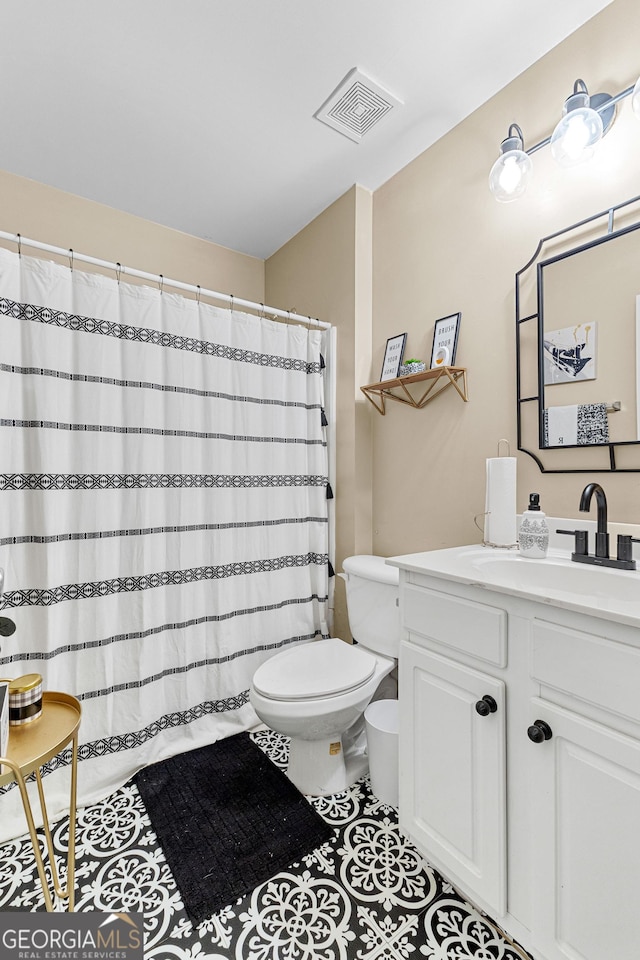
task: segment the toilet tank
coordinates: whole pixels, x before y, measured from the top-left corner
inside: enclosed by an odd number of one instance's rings
[[[368,555],[359,555],[346,558],[343,563],[349,625],[354,640],[369,650],[393,658],[398,658],[400,637],[400,619],[398,603],[399,591],[399,569],[386,565],[384,557]]]

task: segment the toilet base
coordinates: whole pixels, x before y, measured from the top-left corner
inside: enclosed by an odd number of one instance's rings
[[[289,760],[287,775],[301,793],[311,796],[326,796],[344,791],[368,771],[368,758],[364,744],[350,745],[346,751],[341,737],[335,736],[318,740],[304,740],[292,737],[289,746]]]

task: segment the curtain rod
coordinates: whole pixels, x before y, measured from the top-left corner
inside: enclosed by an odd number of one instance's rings
[[[180,281],[169,279],[160,274],[154,274],[123,266],[119,263],[108,261],[77,253],[72,249],[67,249],[26,238],[19,234],[11,234],[0,230],[0,238],[17,244],[19,254],[22,244],[35,249],[68,257],[72,263],[76,260],[114,271],[118,277],[126,275],[160,284],[162,289],[165,285],[201,296],[222,300],[233,306],[245,307],[285,319],[289,321],[296,320],[311,323],[327,330],[332,325],[316,318],[306,317],[297,314],[295,310],[287,311],[271,307],[261,303],[248,300]]]

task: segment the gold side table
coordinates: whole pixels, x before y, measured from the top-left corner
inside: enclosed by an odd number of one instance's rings
[[[61,692],[43,691],[42,713],[38,719],[26,724],[10,727],[7,756],[0,758],[0,786],[16,781],[19,788],[47,911],[53,912],[53,900],[45,872],[43,857],[38,840],[30,800],[25,783],[26,779],[31,773],[35,773],[46,840],[48,856],[55,894],[60,898],[68,901],[68,910],[72,913],[74,906],[75,845],[77,782],[78,734],[81,718],[81,705],[75,697]],[[40,770],[42,766],[72,743],[72,753],[66,889],[61,887],[55,862],[53,846]]]

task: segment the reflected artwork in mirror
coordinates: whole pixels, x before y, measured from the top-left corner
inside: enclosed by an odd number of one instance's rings
[[[640,196],[542,239],[530,261],[516,274],[517,429],[519,449],[533,457],[542,472],[640,471]]]

